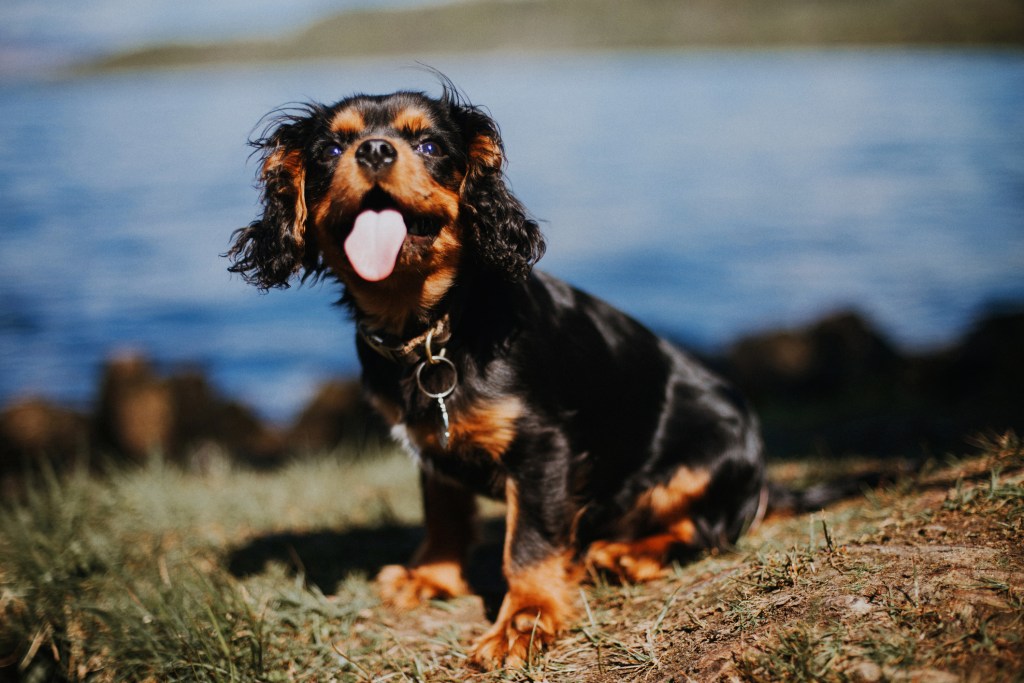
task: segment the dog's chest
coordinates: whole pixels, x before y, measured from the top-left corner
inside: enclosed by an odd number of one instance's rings
[[[396,404],[378,399],[372,400],[373,405],[392,426],[392,435],[416,457],[428,454],[435,458],[453,457],[466,460],[486,459],[493,463],[499,463],[517,437],[519,420],[524,415],[524,405],[518,397],[509,395],[497,398],[477,399],[466,401],[449,401],[445,410],[448,418],[448,439],[444,438],[445,426],[441,406],[432,402],[414,412],[408,412]]]

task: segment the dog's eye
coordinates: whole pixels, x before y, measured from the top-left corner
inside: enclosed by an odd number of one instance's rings
[[[329,144],[323,149],[322,155],[325,160],[330,160],[339,156],[344,152],[341,146],[336,144]]]
[[[428,140],[420,143],[415,148],[416,152],[426,156],[439,156],[441,153],[441,148],[439,144],[433,141]]]

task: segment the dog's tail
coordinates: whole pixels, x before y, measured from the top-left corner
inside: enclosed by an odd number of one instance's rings
[[[896,481],[907,476],[913,476],[921,466],[917,463],[905,464],[896,468],[886,468],[819,482],[800,488],[771,481],[766,486],[767,494],[766,515],[781,514],[799,514],[818,511],[832,504],[860,496],[866,492]]]
[[[876,485],[879,482],[859,477],[854,479],[820,482],[801,489],[794,488],[777,482],[769,482],[766,487],[768,492],[767,510],[768,514],[779,513],[788,513],[797,514],[817,511],[833,503],[853,497]]]

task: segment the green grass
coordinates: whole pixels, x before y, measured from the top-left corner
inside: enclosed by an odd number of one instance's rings
[[[534,658],[524,671],[475,672],[466,665],[469,645],[487,626],[483,604],[477,596],[432,604],[406,614],[381,607],[370,579],[381,564],[401,561],[415,545],[420,514],[415,466],[394,452],[372,460],[345,462],[326,457],[297,462],[275,472],[254,473],[216,462],[202,473],[187,473],[159,462],[98,477],[79,472],[60,478],[45,473],[26,487],[24,500],[0,504],[0,680],[43,681],[563,681],[702,680],[797,681],[898,680],[900,675],[982,681],[1020,680],[1024,662],[1024,456],[1018,439],[987,441],[979,456],[959,459],[813,515],[771,519],[730,553],[715,554],[676,568],[669,578],[638,586],[595,581],[581,587],[578,617],[553,649]],[[775,476],[798,481],[823,464],[775,467]],[[831,472],[862,470],[864,463],[830,463]],[[501,555],[499,538],[484,539]],[[487,506],[485,517],[498,517],[498,507]]]
[[[334,670],[339,665],[329,643],[316,642],[326,632],[352,625],[359,611],[376,604],[366,581],[345,581],[331,600],[288,573],[296,567],[278,566],[251,580],[240,580],[228,571],[231,549],[251,538],[276,533],[301,534],[327,528],[346,528],[415,521],[418,513],[415,470],[405,459],[391,458],[376,463],[344,465],[325,459],[305,463],[271,474],[223,470],[208,476],[189,475],[155,461],[144,469],[116,473],[103,481],[79,473],[61,482],[50,474],[30,486],[23,504],[5,507],[0,515],[0,572],[4,626],[0,633],[0,656],[15,656],[26,679],[55,671],[71,679],[125,680],[200,681],[291,680],[280,675],[282,641],[309,642],[320,655],[306,658],[313,670]]]

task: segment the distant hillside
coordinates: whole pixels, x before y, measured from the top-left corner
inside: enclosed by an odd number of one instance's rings
[[[167,44],[116,55],[84,67],[86,71],[181,66],[215,63],[316,59],[379,55],[416,55],[500,50],[571,50],[673,48],[728,46],[887,45],[1024,45],[1024,3],[1019,0],[736,0],[637,0],[627,3],[616,0],[472,0],[417,9],[348,12],[320,21],[301,32],[271,40],[251,40],[212,44]]]

